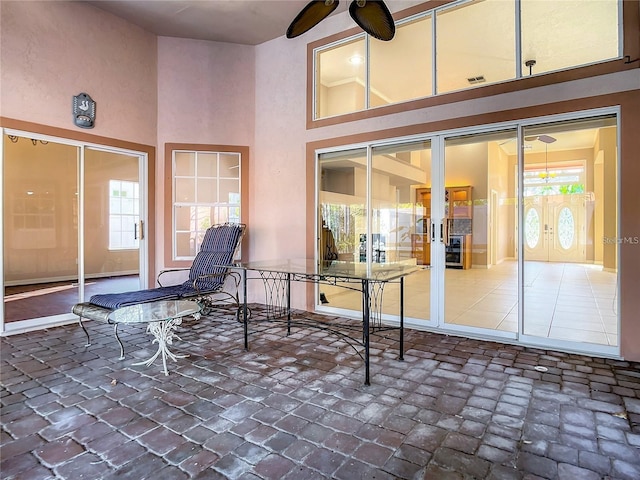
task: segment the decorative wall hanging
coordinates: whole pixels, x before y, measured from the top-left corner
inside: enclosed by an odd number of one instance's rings
[[[81,93],[73,97],[73,119],[76,126],[83,128],[93,128],[96,114],[96,103],[87,93]]]

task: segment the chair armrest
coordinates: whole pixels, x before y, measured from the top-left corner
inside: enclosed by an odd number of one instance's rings
[[[236,289],[240,286],[241,276],[238,272],[232,271],[226,271],[226,272],[206,274],[201,275],[194,279],[193,284],[194,290],[200,292],[201,290],[198,286],[198,281],[207,279],[218,278],[222,277],[223,279],[220,284],[220,288],[224,287],[224,284],[228,277],[232,278]]]
[[[162,284],[160,280],[162,275],[169,273],[172,273],[184,271],[188,271],[191,269],[187,267],[185,268],[181,268],[165,269],[159,272],[156,279],[157,283],[160,287],[162,287],[167,286]]]

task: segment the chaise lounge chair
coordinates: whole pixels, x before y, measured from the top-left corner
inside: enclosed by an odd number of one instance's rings
[[[88,302],[75,304],[71,311],[79,317],[79,323],[87,338],[87,346],[91,345],[90,337],[82,318],[110,323],[109,316],[113,310],[123,307],[143,303],[165,300],[192,299],[198,301],[203,307],[202,313],[206,315],[218,304],[232,304],[236,306],[236,316],[239,316],[240,308],[239,292],[240,274],[223,265],[231,265],[240,247],[246,228],[245,224],[235,224],[227,223],[212,226],[206,231],[199,251],[190,268],[162,270],[157,278],[158,288],[118,293],[93,295]],[[164,286],[161,282],[162,277],[172,272],[188,271],[190,277],[184,282],[176,285]],[[121,358],[124,358],[124,349],[117,332],[118,323],[113,323],[115,335],[121,349]]]

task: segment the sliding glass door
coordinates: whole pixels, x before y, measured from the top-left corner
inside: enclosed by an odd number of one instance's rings
[[[3,227],[4,319],[5,323],[44,317],[55,317],[69,313],[72,305],[78,300],[78,183],[80,147],[15,135],[3,135]]]
[[[137,289],[145,285],[142,249],[144,245],[144,211],[143,155],[136,153],[85,145],[19,132],[7,132],[3,137],[2,174],[3,182],[3,326],[13,328],[25,328],[70,319],[72,306],[95,293]]]
[[[618,233],[617,115],[613,112],[585,117],[552,118],[543,123],[523,122],[480,129],[455,131],[426,135],[422,138],[368,145],[351,150],[318,153],[320,259],[329,234],[335,240],[337,260],[373,263],[411,262],[425,269],[406,278],[404,315],[408,326],[616,356],[618,349],[618,245],[622,240]],[[359,296],[335,287],[324,287],[318,300],[318,309],[338,313],[360,310]],[[392,286],[385,293],[383,305],[387,321],[393,322],[398,314],[398,297]]]
[[[617,129],[615,115],[585,120],[574,120],[526,127],[523,132],[523,212],[522,219],[524,292],[523,335],[544,338],[547,342],[570,341],[606,347],[618,345],[617,291],[618,249]]]

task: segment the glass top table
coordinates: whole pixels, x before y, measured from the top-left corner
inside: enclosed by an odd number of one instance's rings
[[[235,267],[247,270],[264,271],[297,275],[322,280],[328,278],[335,278],[339,281],[360,280],[365,280],[381,282],[388,282],[397,280],[416,271],[428,268],[428,266],[418,266],[415,261],[384,263],[375,263],[336,261],[325,262],[308,259],[286,259],[282,260],[271,260],[236,263]]]
[[[287,334],[290,334],[291,318],[291,282],[309,282],[342,286],[350,284],[358,283],[362,298],[362,330],[356,335],[342,334],[342,338],[347,338],[363,347],[363,354],[357,353],[364,359],[365,375],[365,385],[370,385],[370,326],[374,329],[382,329],[381,318],[383,290],[385,285],[391,282],[398,282],[400,295],[399,360],[403,360],[404,338],[404,277],[425,268],[417,265],[415,259],[404,262],[380,263],[371,264],[339,261],[318,261],[311,259],[284,259],[236,263],[234,267],[243,270],[244,306],[244,337],[245,349],[248,349],[248,326],[247,287],[248,272],[258,272],[264,284],[266,297],[267,317],[273,319],[286,316],[287,326]]]
[[[133,364],[150,366],[160,354],[162,356],[164,372],[168,376],[166,361],[167,357],[177,362],[177,358],[184,358],[188,355],[176,355],[169,350],[169,345],[173,345],[173,338],[181,339],[175,333],[177,328],[182,322],[183,317],[192,316],[199,320],[202,307],[197,302],[189,300],[168,300],[132,305],[117,309],[110,313],[108,321],[117,324],[147,323],[147,332],[154,335],[153,343],[158,343],[158,349],[152,357],[147,360]]]

